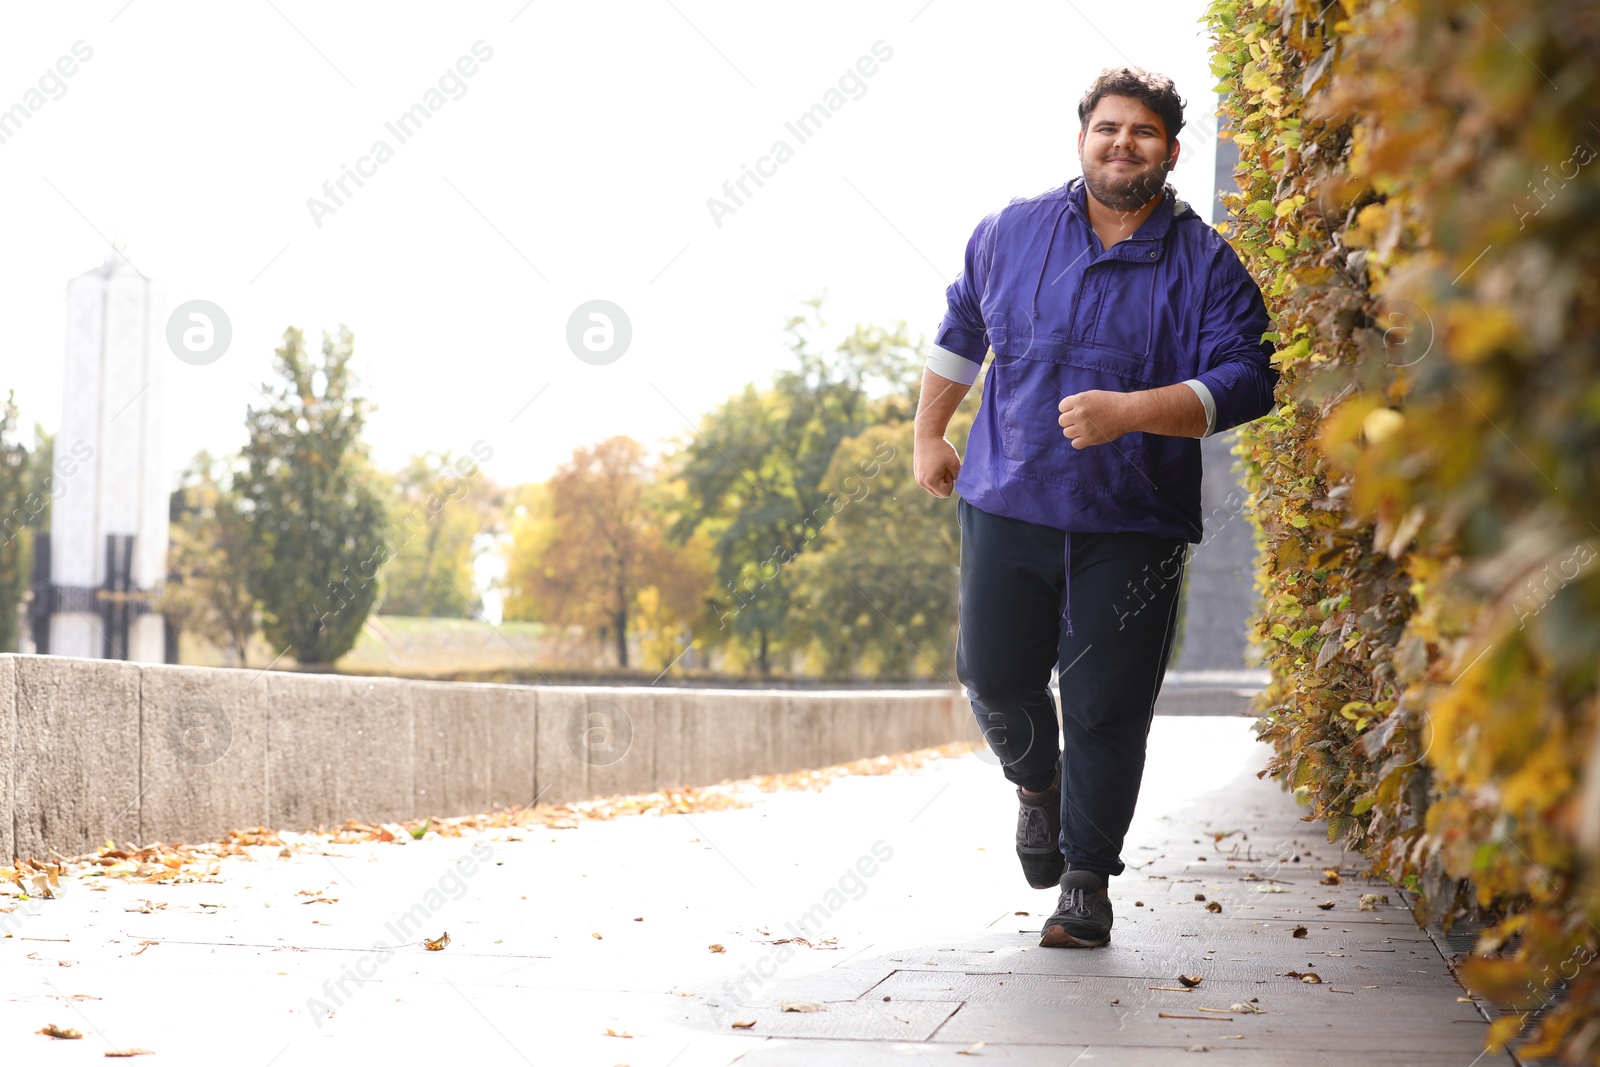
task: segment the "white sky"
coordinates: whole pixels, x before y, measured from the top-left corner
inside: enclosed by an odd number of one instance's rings
[[[26,427],[60,421],[65,280],[101,264],[112,236],[175,305],[199,297],[221,305],[233,321],[232,348],[212,365],[168,364],[164,463],[175,477],[197,450],[234,451],[243,441],[243,416],[286,325],[300,325],[316,347],[323,327],[350,324],[365,392],[379,405],[367,432],[380,464],[391,469],[423,449],[494,448],[485,470],[503,484],[544,478],[578,446],[624,432],[657,447],[714,403],[786,362],[781,325],[802,298],[827,288],[830,326],[900,320],[931,335],[974,223],[1014,196],[1038,193],[1077,174],[1075,101],[1100,67],[1131,62],[1172,75],[1190,106],[1174,186],[1209,218],[1214,101],[1200,1],[1143,4],[979,3],[969,0],[772,4],[644,0],[582,4],[516,0],[456,4],[142,0],[42,5],[6,1],[0,47],[0,111],[16,103],[80,39],[94,53],[0,150],[0,194],[8,208],[0,265],[0,302],[8,328],[0,388],[15,387]],[[633,343],[619,360],[599,367],[577,359],[565,344],[567,318],[580,302],[610,299],[631,316]],[[785,129],[881,39],[894,53],[813,139],[801,145]],[[416,102],[481,38],[494,54],[407,144],[383,128]],[[382,137],[396,152],[319,230],[305,203]],[[705,202],[782,137],[795,154],[718,229]]]

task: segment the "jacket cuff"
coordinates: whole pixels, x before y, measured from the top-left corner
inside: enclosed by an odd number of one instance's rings
[[[1216,423],[1216,408],[1214,399],[1210,390],[1205,384],[1197,379],[1190,379],[1182,382],[1193,390],[1202,403],[1206,417],[1206,425],[1205,432],[1200,436],[1209,436],[1213,434]]]
[[[977,377],[982,364],[934,344],[925,365],[927,369],[940,376],[963,385],[970,386]]]

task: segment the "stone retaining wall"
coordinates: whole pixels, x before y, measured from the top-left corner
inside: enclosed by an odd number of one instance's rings
[[[811,768],[977,738],[960,689],[871,691],[711,690],[640,687],[509,686],[138,664],[47,656],[0,655],[0,858],[90,852],[107,839],[142,843],[213,840],[234,828],[310,829],[356,819],[372,822],[461,815],[540,802],[561,802]]]

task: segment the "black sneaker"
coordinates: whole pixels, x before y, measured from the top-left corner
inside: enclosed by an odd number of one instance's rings
[[[1058,884],[1065,868],[1065,861],[1060,851],[1059,839],[1061,830],[1061,799],[1059,789],[1060,770],[1058,765],[1056,780],[1046,792],[1033,796],[1025,796],[1018,787],[1019,812],[1016,833],[1016,852],[1029,885],[1036,889],[1049,888]]]
[[[1093,871],[1069,869],[1060,879],[1061,893],[1056,912],[1045,922],[1040,943],[1041,947],[1098,947],[1108,943],[1114,917],[1104,880]]]

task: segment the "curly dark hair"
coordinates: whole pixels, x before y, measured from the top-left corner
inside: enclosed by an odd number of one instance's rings
[[[1137,99],[1161,117],[1165,126],[1169,145],[1176,140],[1184,124],[1183,111],[1187,103],[1178,95],[1172,78],[1136,67],[1104,68],[1082,97],[1078,105],[1080,128],[1086,130],[1089,119],[1101,99],[1109,95],[1125,96]]]

